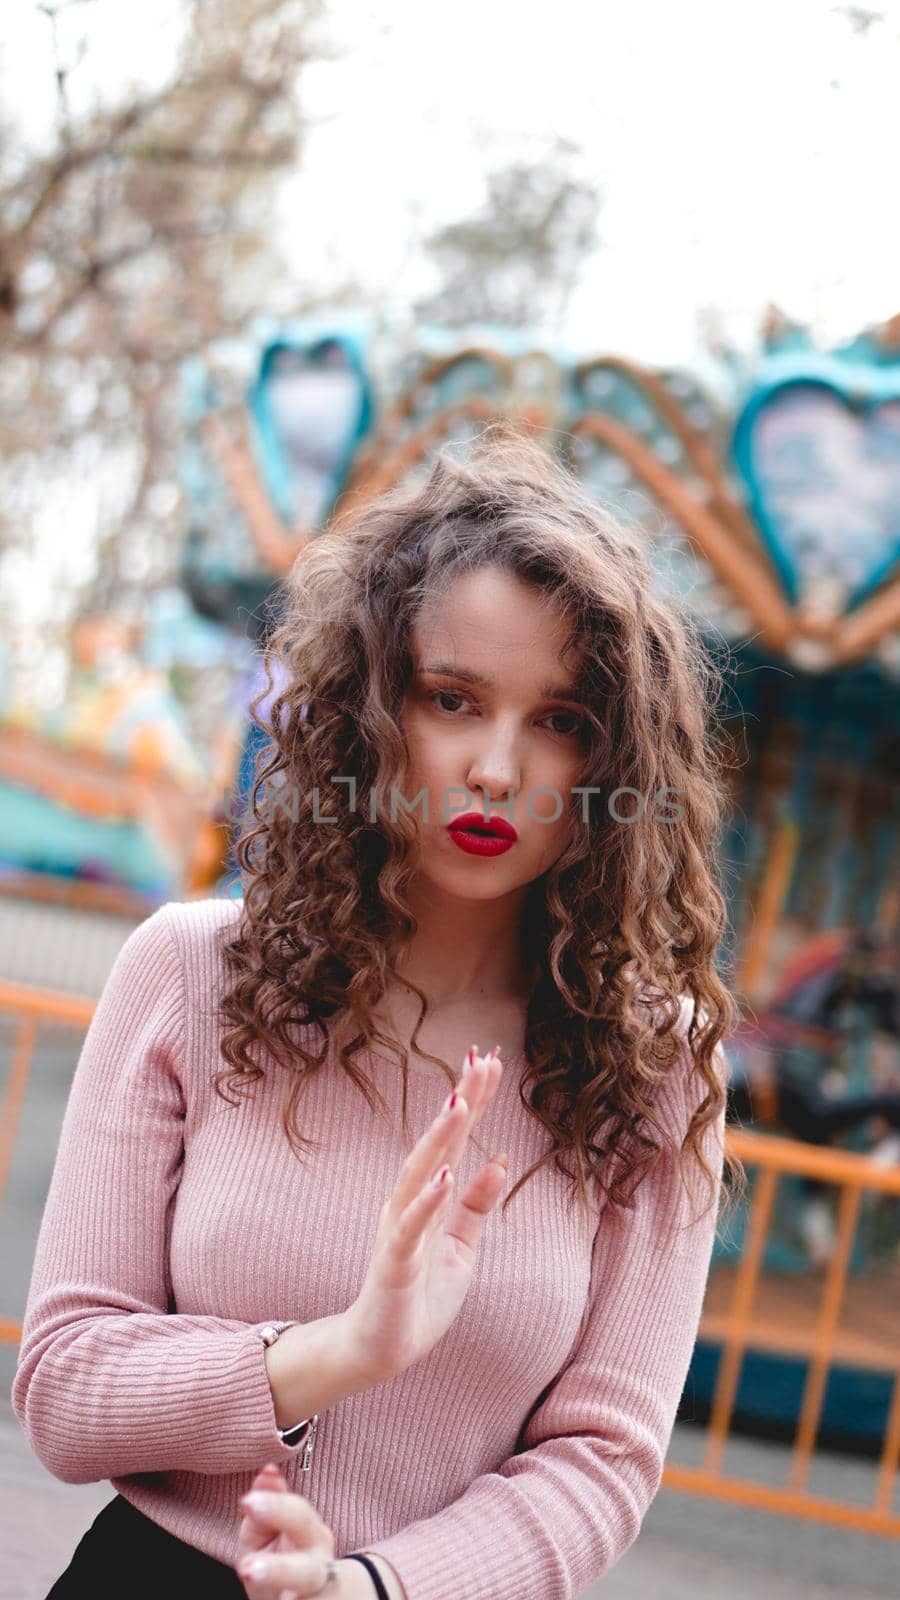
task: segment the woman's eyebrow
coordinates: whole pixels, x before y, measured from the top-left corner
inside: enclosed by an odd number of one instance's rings
[[[490,690],[495,688],[494,681],[466,668],[451,663],[437,662],[417,669],[415,676],[429,674],[455,677],[474,686]],[[569,684],[543,684],[538,691],[540,698],[581,701],[581,696],[576,686]]]

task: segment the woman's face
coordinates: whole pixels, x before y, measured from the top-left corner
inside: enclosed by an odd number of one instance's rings
[[[568,625],[548,605],[542,592],[505,571],[492,567],[461,575],[442,599],[433,601],[412,629],[413,675],[403,705],[403,721],[409,753],[409,769],[399,793],[418,826],[422,873],[445,891],[464,898],[488,900],[526,886],[548,870],[569,842],[572,786],[577,784],[585,762],[585,722],[574,685],[573,662],[561,659]],[[516,841],[501,853],[478,853],[478,840],[447,825],[468,813],[488,814],[514,825]],[[423,800],[411,805],[422,789],[428,796],[427,820]]]

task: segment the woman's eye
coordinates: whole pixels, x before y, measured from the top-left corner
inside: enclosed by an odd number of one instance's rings
[[[466,698],[457,692],[440,690],[432,692],[429,698],[431,703],[436,705],[439,700],[447,700],[445,699],[460,701]],[[444,706],[440,706],[437,708],[446,712],[448,708]],[[453,708],[450,707],[451,713]]]
[[[584,720],[575,712],[559,712],[551,715],[548,721],[555,721],[562,717],[563,721],[569,720],[570,726],[553,730],[564,736],[577,734],[581,732]]]
[[[429,693],[429,702],[446,715],[456,715],[460,707],[459,703],[466,701],[467,697],[458,691],[439,690]],[[549,724],[561,720],[569,725],[561,728],[555,727],[551,730],[561,737],[575,736],[581,732],[583,727],[583,718],[574,712],[562,711],[551,715],[544,720]],[[448,706],[442,703],[446,701],[457,702],[456,706]]]

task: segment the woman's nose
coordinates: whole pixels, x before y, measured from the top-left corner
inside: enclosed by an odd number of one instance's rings
[[[473,792],[481,791],[492,802],[510,801],[517,795],[520,783],[519,767],[514,762],[485,756],[476,760],[471,764],[467,778],[468,787]]]

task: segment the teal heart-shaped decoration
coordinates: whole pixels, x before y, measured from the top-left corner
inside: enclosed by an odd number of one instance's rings
[[[362,342],[353,332],[337,331],[304,338],[302,330],[298,333],[284,332],[270,342],[262,353],[258,375],[247,396],[258,466],[271,499],[287,525],[323,526],[345,481],[353,458],[373,419],[373,396]]]
[[[869,364],[807,350],[776,355],[764,365],[755,391],[737,418],[732,445],[735,462],[746,484],[753,516],[789,598],[794,605],[808,603],[837,617],[859,605],[900,562],[900,362]]]
[[[312,319],[279,332],[261,348],[256,374],[245,396],[246,440],[258,480],[285,527],[292,533],[316,532],[325,525],[344,486],[357,449],[371,426],[374,410],[373,388],[366,359],[368,337],[364,330],[337,329]],[[236,499],[218,452],[205,435],[205,423],[227,403],[228,391],[200,360],[193,360],[184,370],[185,437],[179,465],[189,519],[182,560],[182,583],[197,613],[259,639],[266,629],[266,609],[279,581],[262,556],[245,512]]]

